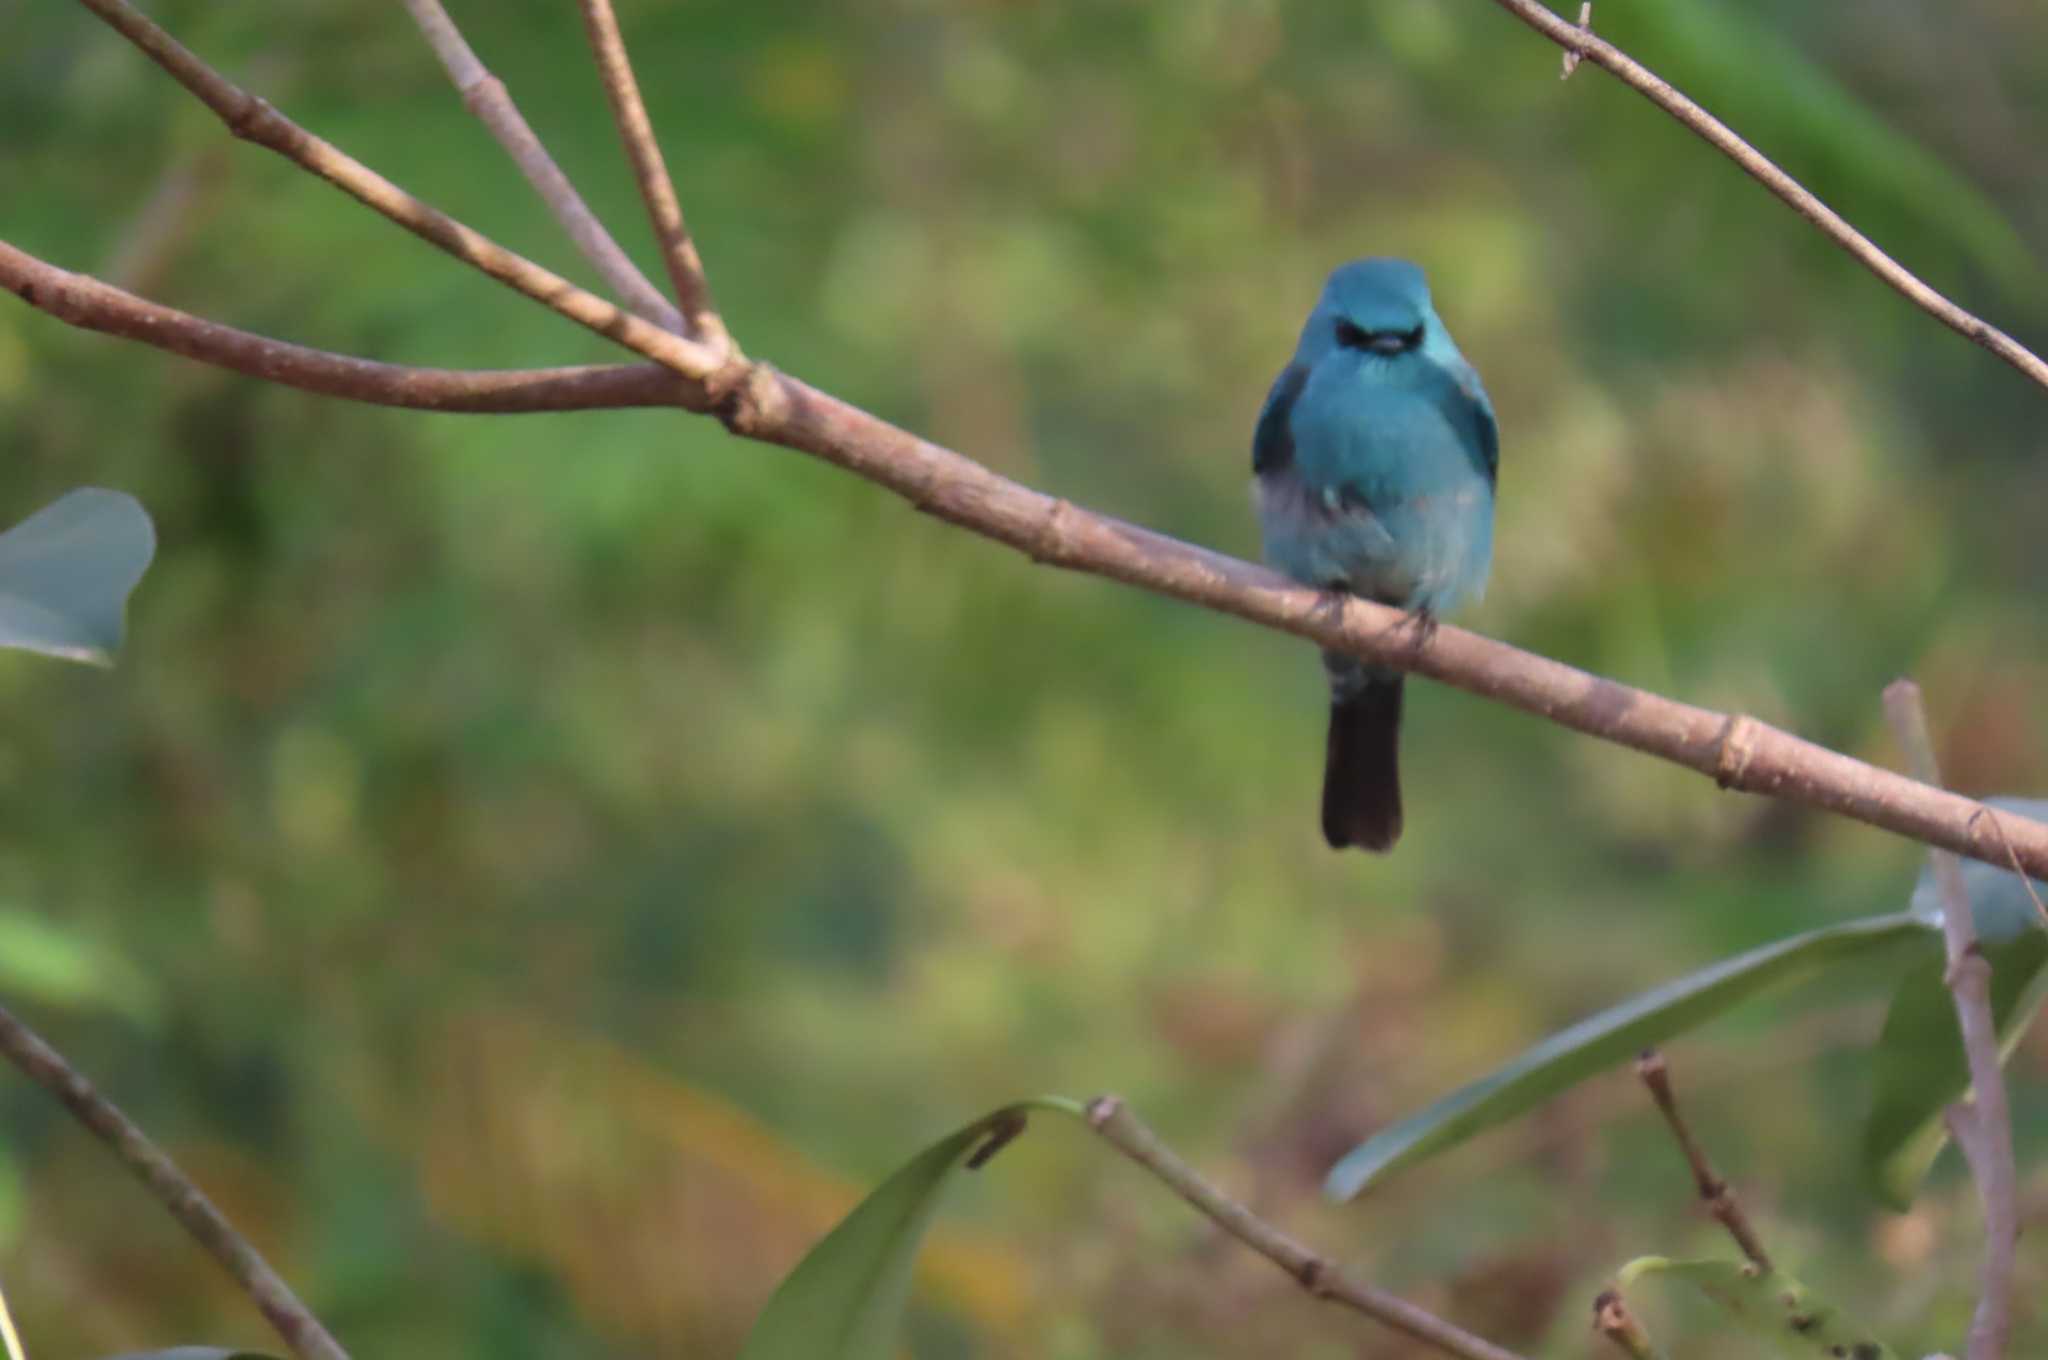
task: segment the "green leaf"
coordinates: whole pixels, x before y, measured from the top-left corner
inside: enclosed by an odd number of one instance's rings
[[[1554,1095],[1653,1044],[1705,1022],[1766,987],[1836,965],[1892,952],[1923,955],[1940,950],[1938,929],[1922,916],[1905,912],[1826,927],[1753,950],[1624,1001],[1546,1039],[1496,1071],[1450,1094],[1420,1113],[1382,1131],[1346,1155],[1328,1174],[1324,1190],[1333,1199],[1348,1200],[1396,1170],[1409,1166],[1521,1114]]]
[[[999,1109],[932,1145],[889,1178],[809,1252],[773,1294],[741,1353],[741,1360],[892,1360],[918,1248],[945,1186],[963,1165],[976,1165],[1023,1129],[1026,1115],[1034,1107],[1084,1118],[1080,1104],[1059,1098],[1040,1098]]]
[[[1626,1264],[1617,1277],[1624,1288],[1647,1275],[1667,1276],[1688,1283],[1726,1311],[1743,1329],[1789,1360],[1897,1360],[1893,1351],[1797,1280],[1778,1271],[1765,1272],[1747,1263],[1717,1260],[1675,1261],[1659,1257],[1644,1257]]]
[[[1862,1164],[1868,1185],[1881,1201],[1900,1211],[1906,1210],[1948,1138],[1942,1112],[1966,1093],[1969,1078],[1952,996],[1944,981],[1945,959],[1916,968],[1899,983],[1873,1054],[1873,1103],[1863,1131]],[[2048,968],[2048,934],[2043,934],[2038,910],[2019,875],[1976,861],[1965,861],[1962,872],[1977,932],[1991,967],[1991,1003],[2003,1057],[2008,1057],[2026,1032],[2039,1007],[2043,971]],[[1938,923],[1941,903],[1930,869],[1924,871],[1911,901],[1914,912]],[[2048,803],[1997,798],[1990,803],[2037,819],[2048,813]],[[2036,881],[2035,891],[2048,900],[2048,885]]]
[[[0,536],[0,645],[91,664],[108,665],[121,642],[126,599],[155,554],[155,531],[148,515],[131,495],[95,487],[72,491]]]

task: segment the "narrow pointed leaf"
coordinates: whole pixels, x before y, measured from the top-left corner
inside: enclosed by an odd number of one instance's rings
[[[155,529],[139,502],[123,492],[84,487],[71,492],[0,535],[0,646],[23,649],[71,660],[107,665],[122,641],[126,600],[155,554]]]
[[[995,1111],[931,1145],[879,1187],[805,1256],[772,1296],[741,1353],[741,1360],[893,1360],[918,1248],[944,1188],[956,1171],[1022,1130],[1027,1112],[1039,1108],[1083,1118],[1079,1103],[1043,1097]]]
[[[1873,1103],[1863,1131],[1862,1164],[1868,1184],[1880,1200],[1896,1210],[1906,1210],[1948,1138],[1942,1113],[1968,1090],[1967,1067],[1952,995],[1944,982],[1944,960],[1917,967],[1900,982],[1873,1053]],[[1991,1003],[2003,1058],[2010,1055],[2038,1012],[2044,971],[2048,969],[2048,939],[2032,896],[2019,876],[1976,861],[1966,861],[1962,871],[1977,933],[1991,968]],[[1941,901],[1930,870],[1924,871],[1912,902],[1914,911],[1938,923]],[[1995,799],[1992,804],[2037,819],[2048,813],[2048,802]],[[2036,882],[2034,892],[2048,901],[2048,884]]]
[[[1334,1199],[1347,1200],[1391,1174],[1517,1116],[1584,1079],[1608,1069],[1642,1049],[1705,1022],[1765,988],[1841,964],[1897,952],[1901,960],[1938,954],[1939,928],[1917,914],[1902,913],[1826,927],[1762,947],[1641,994],[1552,1035],[1496,1071],[1448,1095],[1420,1113],[1380,1132],[1339,1161],[1326,1178],[1325,1192]]]
[[[1896,1360],[1896,1353],[1796,1279],[1779,1271],[1766,1272],[1744,1262],[1716,1260],[1675,1261],[1659,1257],[1644,1257],[1631,1262],[1619,1272],[1618,1280],[1624,1288],[1649,1275],[1684,1281],[1720,1307],[1750,1335],[1770,1346],[1772,1354],[1791,1360]]]

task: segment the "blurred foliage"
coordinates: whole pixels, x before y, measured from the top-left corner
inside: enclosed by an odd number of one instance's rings
[[[14,468],[4,522],[87,480],[140,495],[163,539],[118,669],[104,676],[0,655],[0,900],[99,969],[73,997],[9,996],[189,1165],[361,1356],[727,1354],[802,1249],[917,1146],[1024,1091],[1119,1089],[1170,1139],[1287,1227],[1507,1345],[1582,1354],[1586,1302],[1617,1259],[1718,1249],[1648,1103],[1621,1072],[1340,1209],[1316,1188],[1343,1149],[1586,1013],[1745,948],[1901,903],[1914,847],[1776,804],[1719,795],[1697,777],[1439,688],[1410,702],[1408,837],[1390,860],[1330,856],[1314,832],[1323,682],[1298,643],[1106,584],[1039,570],[828,469],[666,412],[482,419],[351,409],[82,333],[0,306],[0,428]],[[1364,252],[1416,258],[1499,407],[1505,448],[1494,589],[1468,622],[1543,653],[1890,762],[1877,691],[1907,670],[1928,690],[1950,779],[1972,792],[2048,787],[2044,396],[1900,299],[1642,100],[1479,2],[875,0],[641,4],[621,13],[721,302],[750,351],[1048,490],[1241,555],[1256,549],[1245,492],[1251,419],[1327,269]],[[24,248],[239,326],[386,360],[466,365],[590,361],[606,348],[247,146],[73,6],[14,6],[0,48],[0,185],[0,232]],[[1824,6],[1646,0],[1601,10],[1602,30],[1690,89],[1932,281],[2038,347],[2048,336],[2038,268],[2048,230],[2048,16],[1997,0]],[[1404,1345],[1312,1307],[1270,1265],[1221,1248],[1084,1139],[1025,1142],[950,1203],[915,1298],[916,1356],[1393,1356]],[[1908,1216],[1873,1207],[1851,1150],[1871,1094],[1867,988],[1741,1008],[1671,1052],[1701,1134],[1788,1262],[1913,1354],[1951,1342],[1968,1319],[1975,1252],[1970,1189],[1946,1161]],[[229,6],[162,0],[156,18],[314,130],[514,247],[587,278],[393,5],[346,0]],[[185,1335],[264,1345],[254,1315],[56,1109],[20,1088],[0,1106],[2,1277],[35,1353],[142,1351]],[[645,235],[571,6],[456,0],[475,44],[622,239]],[[2048,1045],[2031,1038],[2012,1059],[2030,1216],[2048,1208]],[[2042,1260],[2023,1261],[2019,1353],[2048,1339]]]

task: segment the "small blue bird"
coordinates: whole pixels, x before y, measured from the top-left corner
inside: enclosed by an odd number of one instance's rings
[[[1483,591],[1490,564],[1498,447],[1495,417],[1481,382],[1436,315],[1422,270],[1403,259],[1373,258],[1348,263],[1334,270],[1302,331],[1293,360],[1278,376],[1261,410],[1253,440],[1253,464],[1266,558],[1274,567],[1307,586],[1347,592],[1414,612],[1421,627]],[[1391,849],[1403,825],[1396,755],[1404,676],[1346,655],[1324,653],[1332,694],[1322,806],[1323,833],[1332,848]]]

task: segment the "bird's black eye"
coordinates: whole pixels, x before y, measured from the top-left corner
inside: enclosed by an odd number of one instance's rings
[[[1341,318],[1336,322],[1335,335],[1338,344],[1343,347],[1384,356],[1391,356],[1419,347],[1424,337],[1423,327],[1419,325],[1409,330],[1368,330]]]

